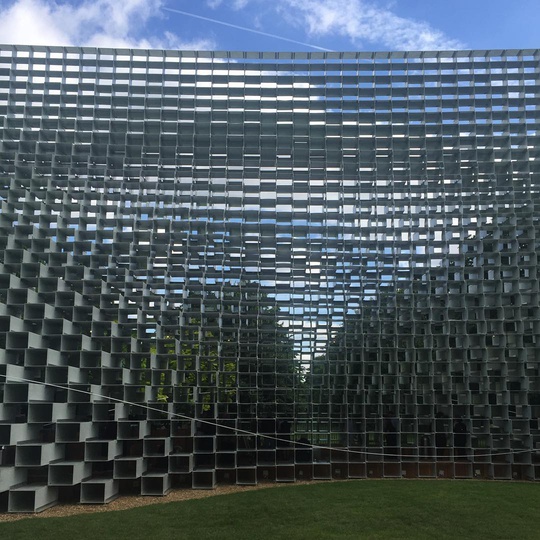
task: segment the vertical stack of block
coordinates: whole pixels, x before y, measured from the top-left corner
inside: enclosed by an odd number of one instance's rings
[[[538,50],[396,53],[228,53],[1,46],[0,55],[0,509],[15,512],[39,511],[61,499],[104,504],[125,490],[160,496],[176,485],[210,490],[218,483],[373,477],[540,478],[540,310],[539,295],[540,217],[539,54]]]

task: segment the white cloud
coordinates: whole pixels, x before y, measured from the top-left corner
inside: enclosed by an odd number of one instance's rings
[[[464,47],[459,41],[449,38],[442,32],[432,27],[426,22],[398,16],[389,9],[366,0],[278,0],[278,10],[289,22],[306,28],[310,36],[324,36],[339,35],[350,39],[353,44],[360,46],[364,41],[380,44],[391,49],[414,50],[426,50],[455,49]]]
[[[234,8],[238,10],[238,9],[242,9],[248,4],[250,0],[235,0],[234,3]]]
[[[58,2],[50,0],[16,0],[9,6],[4,8],[0,7],[0,43],[12,44],[113,47],[190,49],[194,50],[211,49],[216,45],[210,40],[206,39],[190,41],[183,40],[174,33],[166,32],[158,36],[143,37],[152,21],[160,20],[162,0],[85,0],[74,5],[67,2]]]
[[[229,1],[228,3],[233,9],[238,10],[242,9],[247,6],[247,4],[252,0],[234,0],[231,2]],[[210,8],[214,9],[222,5],[223,4],[223,0],[207,0],[207,4]]]
[[[245,8],[249,3],[260,5],[260,10],[275,9],[286,22],[307,32],[311,38],[339,36],[348,39],[357,48],[363,47],[364,43],[393,50],[426,50],[459,49],[464,47],[463,43],[449,37],[426,22],[396,15],[389,7],[390,3],[379,0],[276,0],[272,3],[260,0],[236,0],[231,4],[234,9]],[[207,0],[207,4],[214,8],[224,4],[223,0]]]
[[[212,39],[186,40],[174,33],[162,31],[164,0],[83,0],[76,2],[65,0],[0,0],[0,43],[13,44],[68,45],[141,48],[163,48],[201,50],[215,48],[216,44]],[[388,3],[382,4],[381,0],[275,0],[269,3],[265,0],[206,0],[206,5],[215,8],[222,6],[238,10],[246,8],[250,4],[255,4],[264,31],[271,17],[264,16],[270,11],[277,12],[282,19],[309,34],[312,40],[318,37],[340,37],[348,39],[355,48],[379,48],[413,50],[450,49],[462,48],[463,44],[449,37],[426,22],[398,16],[393,12]]]

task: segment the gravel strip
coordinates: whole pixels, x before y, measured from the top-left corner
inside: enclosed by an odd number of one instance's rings
[[[214,489],[204,490],[182,489],[173,489],[164,497],[140,496],[121,496],[107,504],[102,505],[72,504],[60,504],[36,514],[0,514],[0,523],[5,522],[17,521],[23,519],[37,519],[55,517],[64,517],[74,515],[125,510],[142,506],[195,499],[200,499],[215,496],[255,490],[290,486],[295,485],[321,483],[317,481],[298,481],[289,483],[262,483],[251,486],[227,485],[219,485]],[[332,480],[325,480],[324,482],[332,482]]]

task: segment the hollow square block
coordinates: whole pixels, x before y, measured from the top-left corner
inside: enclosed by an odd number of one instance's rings
[[[142,495],[155,496],[161,496],[165,495],[170,491],[171,487],[171,480],[170,476],[166,473],[162,473],[160,474],[148,474],[143,476],[141,482],[142,482],[141,493]]]
[[[146,467],[146,463],[142,457],[120,457],[114,459],[114,466],[113,479],[136,479],[141,477]]]
[[[90,463],[82,462],[64,462],[57,462],[49,464],[48,479],[48,484],[51,486],[72,486],[80,483],[91,475],[92,471]]]
[[[40,512],[56,504],[57,500],[57,489],[46,485],[34,484],[30,484],[14,488],[9,490],[8,508],[8,512],[13,513],[35,513]]]
[[[81,485],[80,500],[81,504],[106,504],[118,496],[118,481],[111,479],[101,479],[97,478],[84,481]]]
[[[192,485],[193,489],[213,489],[216,484],[216,474],[215,470],[194,470],[193,473],[193,483]]]

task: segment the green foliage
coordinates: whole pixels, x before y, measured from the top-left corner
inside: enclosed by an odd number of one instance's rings
[[[191,312],[187,327],[181,329],[178,369],[183,372],[182,386],[199,386],[202,391],[198,393],[198,401],[203,411],[209,410],[216,401],[218,391],[220,403],[260,404],[258,414],[263,414],[266,406],[270,415],[274,415],[276,404],[289,407],[292,415],[295,390],[301,383],[299,366],[295,358],[293,341],[287,329],[280,324],[273,301],[254,283],[244,282],[213,296],[209,292],[205,298],[205,309],[199,318],[196,313],[202,303],[202,298],[191,297],[192,304],[185,307]]]
[[[163,386],[158,387],[157,396],[157,401],[163,403],[167,403],[169,399],[169,396],[167,395]],[[165,384],[165,373],[161,373],[160,376],[160,384],[163,385]]]
[[[163,403],[167,403],[169,398],[169,396],[167,395],[162,387],[160,387],[157,392],[157,401]]]

